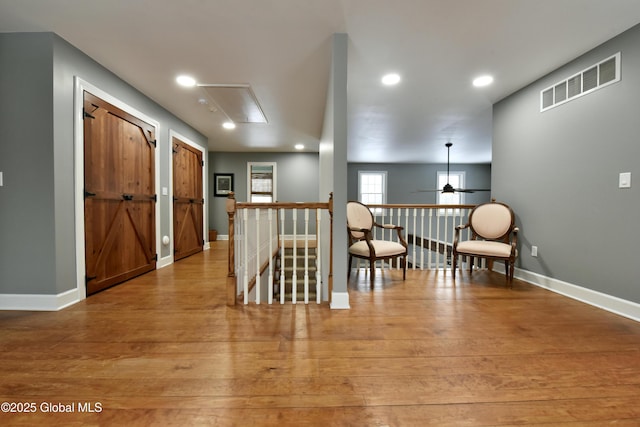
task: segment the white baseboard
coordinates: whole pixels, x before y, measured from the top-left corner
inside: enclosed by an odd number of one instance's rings
[[[77,289],[72,289],[56,295],[26,294],[0,294],[0,310],[40,311],[57,311],[79,302],[80,300]]]
[[[348,292],[332,292],[331,298],[330,309],[350,309],[349,300],[349,296]]]
[[[636,303],[566,282],[523,269],[515,268],[514,277],[534,285],[568,297],[630,319],[640,322],[640,304]],[[504,274],[504,266],[500,264],[494,264],[494,271]]]
[[[172,264],[174,260],[173,261],[173,256],[170,255],[159,259],[156,264],[156,269],[159,269],[167,266]]]

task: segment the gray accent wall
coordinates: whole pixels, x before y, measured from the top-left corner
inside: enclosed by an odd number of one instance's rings
[[[494,107],[492,188],[496,197],[513,206],[521,230],[518,268],[640,304],[640,276],[636,249],[640,236],[640,226],[637,219],[640,208],[640,27],[636,26],[499,102]],[[587,68],[621,51],[621,81],[544,112],[540,113],[540,91]],[[618,189],[618,177],[621,172],[632,172],[632,189]],[[531,248],[538,246],[538,257],[531,257]]]
[[[158,146],[156,154],[160,159],[160,187],[168,187],[171,179],[169,172],[170,152],[169,129],[173,130],[189,138],[196,144],[207,147],[208,141],[205,137],[61,38],[53,33],[0,33],[0,151],[0,171],[4,172],[5,185],[0,190],[0,294],[38,295],[56,295],[77,287],[76,269],[75,202],[74,150],[74,80],[76,76],[160,123],[157,136]],[[170,235],[170,197],[159,196],[161,235]],[[159,257],[170,256],[168,248],[164,247]]]
[[[288,153],[208,152],[209,162],[209,225],[221,235],[228,235],[228,217],[226,211],[226,197],[214,197],[214,173],[232,173],[234,177],[234,194],[237,202],[247,202],[247,163],[252,162],[275,162],[277,170],[277,201],[286,202],[307,202],[328,201],[330,195],[318,196],[318,182],[319,168],[318,153]]]

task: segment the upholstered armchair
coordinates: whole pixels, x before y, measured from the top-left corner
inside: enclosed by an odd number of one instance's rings
[[[347,224],[349,240],[349,263],[348,277],[350,277],[352,261],[353,257],[369,260],[370,276],[371,285],[373,286],[375,275],[375,265],[378,260],[386,260],[401,259],[401,263],[403,271],[403,281],[406,277],[406,270],[407,244],[403,237],[403,227],[389,224],[379,224],[375,222],[373,215],[368,207],[360,202],[351,201],[347,203]],[[373,231],[376,227],[387,230],[395,230],[397,239],[393,240],[375,239]]]
[[[471,274],[474,263],[474,258],[486,258],[490,264],[495,260],[504,261],[507,282],[511,285],[513,278],[515,261],[517,257],[517,234],[519,230],[515,225],[515,217],[513,211],[507,204],[493,201],[478,205],[470,212],[467,224],[456,226],[453,246],[452,273],[454,280],[459,256],[469,257],[469,269]],[[470,229],[470,238],[466,240],[461,240],[461,230]]]

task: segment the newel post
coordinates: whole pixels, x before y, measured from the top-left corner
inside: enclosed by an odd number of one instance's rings
[[[236,201],[234,193],[230,192],[226,201],[226,210],[228,217],[228,234],[229,238],[228,243],[228,273],[226,286],[227,296],[227,306],[235,306],[236,302],[237,286],[235,272],[235,247],[234,224],[236,208]]]

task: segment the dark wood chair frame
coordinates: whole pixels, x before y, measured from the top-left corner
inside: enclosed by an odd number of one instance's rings
[[[494,260],[504,261],[505,267],[505,275],[507,282],[511,287],[513,278],[515,266],[515,261],[517,257],[517,235],[520,229],[515,226],[515,216],[513,210],[506,204],[493,200],[490,202],[478,205],[469,214],[468,223],[455,227],[455,235],[453,244],[452,263],[452,271],[453,279],[455,280],[458,256],[469,257],[469,272],[472,273],[474,262],[474,258],[483,258],[488,261],[490,270]],[[497,203],[507,208],[510,213],[511,221],[509,228],[504,234],[496,238],[490,239],[484,237],[478,234],[471,224],[474,213],[478,208],[491,203]],[[460,237],[460,232],[467,228],[471,229],[471,236],[469,240],[477,240],[494,241],[508,244],[512,247],[508,257],[491,256],[462,252],[458,252],[457,248]]]
[[[369,260],[370,270],[370,280],[372,287],[375,279],[375,265],[376,261],[385,261],[400,258],[403,272],[403,280],[406,280],[406,258],[408,254],[408,246],[402,234],[404,227],[391,224],[381,224],[377,223],[368,206],[360,202],[354,201],[350,201],[347,203],[354,203],[362,205],[368,211],[371,216],[372,227],[368,229],[366,228],[347,227],[349,240],[348,246],[351,247],[351,245],[359,241],[366,241],[369,251],[369,256],[362,256],[349,252],[348,274],[348,278],[350,278],[353,257]],[[404,252],[390,256],[377,256],[375,250],[373,242],[373,231],[375,228],[396,230],[397,235],[399,242],[404,248]],[[363,237],[360,238],[353,236],[353,232],[358,232],[363,233]]]

